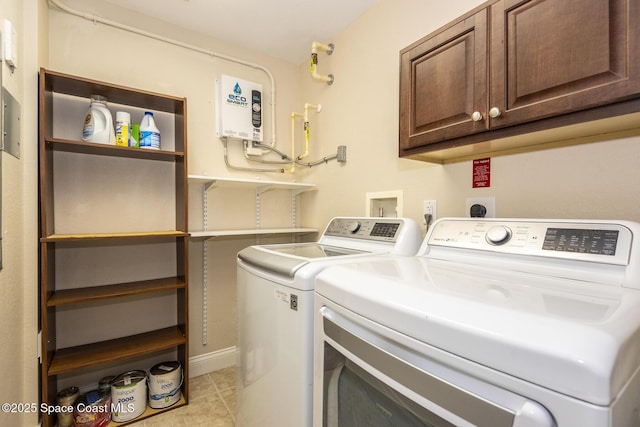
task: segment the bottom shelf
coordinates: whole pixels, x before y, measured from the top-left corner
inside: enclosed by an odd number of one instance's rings
[[[174,326],[158,330],[116,339],[57,350],[49,366],[48,375],[56,375],[86,367],[102,364],[115,360],[130,358],[186,344],[185,334],[180,327]]]
[[[169,407],[161,409],[153,409],[148,406],[143,414],[129,421],[123,422],[118,422],[112,421],[107,425],[110,427],[125,426],[133,423],[138,422],[153,416],[187,405],[186,399],[182,396],[177,402]]]

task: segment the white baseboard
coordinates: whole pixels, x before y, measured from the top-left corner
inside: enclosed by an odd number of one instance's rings
[[[236,347],[231,347],[219,350],[201,355],[196,356],[189,358],[189,377],[191,378],[199,376],[218,370],[236,365],[237,349]]]

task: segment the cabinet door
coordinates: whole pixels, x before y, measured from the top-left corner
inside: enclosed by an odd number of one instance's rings
[[[487,120],[472,120],[473,112],[486,112],[487,100],[487,11],[483,10],[466,19],[401,51],[400,78],[400,150],[423,146],[481,131],[487,130]]]
[[[490,108],[495,107],[501,109],[501,115],[490,121],[490,127],[500,127],[586,109],[629,98],[640,93],[640,30],[639,0],[503,0],[491,6],[491,69]]]

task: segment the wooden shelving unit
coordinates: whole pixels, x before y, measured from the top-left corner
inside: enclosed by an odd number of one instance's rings
[[[41,402],[55,405],[60,376],[73,378],[104,366],[112,367],[128,361],[144,363],[145,358],[161,357],[169,350],[183,366],[185,380],[182,387],[182,399],[167,410],[188,404],[188,273],[187,176],[186,99],[153,93],[41,69],[39,97],[40,251],[40,316],[42,357],[41,374]],[[137,186],[125,190],[109,186],[110,167],[99,168],[96,173],[105,182],[94,187],[91,196],[102,200],[120,197],[127,192],[143,211],[149,198],[160,197],[171,199],[175,207],[168,229],[151,229],[143,219],[135,216],[111,215],[109,224],[96,224],[96,232],[88,232],[82,227],[76,232],[67,219],[62,232],[56,230],[56,202],[62,195],[72,208],[76,204],[90,210],[92,202],[85,199],[74,200],[74,194],[61,194],[55,183],[58,178],[56,167],[62,157],[79,155],[96,162],[123,161],[143,162],[149,168],[161,165],[171,168],[173,175],[171,188],[160,188],[160,194],[136,194]],[[92,94],[106,96],[110,106],[116,105],[118,109],[142,109],[170,117],[170,134],[162,134],[163,150],[148,150],[83,142],[71,132],[53,131],[65,125],[61,108],[56,108],[56,101],[86,106]],[[68,342],[70,336],[77,340],[75,328],[59,324],[58,317],[70,310],[107,310],[124,301],[153,309],[159,297],[175,301],[173,312],[167,317],[176,319],[173,325],[159,325],[141,332],[134,327],[130,333],[121,334],[132,318],[114,319],[119,336],[113,339],[109,324],[92,325],[100,332],[103,325],[105,334],[76,345],[60,345],[61,341]],[[65,261],[64,251],[72,250],[81,256],[97,249],[117,260],[116,265],[96,271],[107,272],[123,268],[136,272],[134,280],[112,280],[108,277],[93,279],[78,283],[67,283],[76,265]],[[166,259],[157,258],[158,270],[172,270],[157,278],[153,265],[137,271],[136,257],[118,257],[119,251],[135,251],[139,245],[162,245]],[[43,415],[43,427],[55,426],[55,417]],[[164,411],[149,409],[131,423]],[[91,271],[92,266],[77,266]],[[136,276],[150,274],[145,279]],[[88,384],[76,384],[84,388]]]

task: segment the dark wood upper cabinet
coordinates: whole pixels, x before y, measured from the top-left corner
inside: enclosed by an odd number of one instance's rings
[[[495,0],[485,4],[401,51],[400,78],[400,155],[437,161],[478,156],[533,145],[513,138],[519,135],[638,111],[640,86],[640,0]],[[503,144],[494,141],[502,138],[511,138]]]
[[[487,61],[487,11],[483,10],[419,43],[403,51],[401,55],[400,129],[402,137],[401,144],[404,149],[467,135],[489,129],[485,120],[473,120],[474,111],[480,114],[486,110],[488,76]]]

